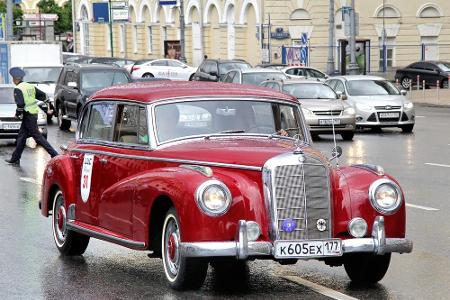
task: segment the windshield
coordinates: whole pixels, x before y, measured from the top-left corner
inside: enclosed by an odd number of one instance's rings
[[[280,72],[254,72],[250,73],[246,73],[242,74],[242,84],[260,85],[263,81],[270,80],[283,80],[287,79],[287,77],[284,73]]]
[[[238,69],[242,70],[251,68],[251,67],[248,63],[242,62],[231,62],[227,63],[220,63],[219,66],[219,74],[224,74],[231,70]]]
[[[398,89],[391,83],[385,80],[353,80],[346,83],[349,95],[354,96],[361,96],[382,95],[399,95]]]
[[[257,134],[268,135],[273,134],[284,128],[292,138],[297,133],[303,141],[305,135],[301,127],[301,119],[297,106],[272,102],[220,100],[214,101],[196,101],[159,105],[155,107],[156,132],[159,143],[183,137],[222,133],[223,134]]]
[[[335,99],[338,97],[333,90],[329,87],[323,84],[315,84],[306,83],[302,84],[285,84],[283,87],[283,91],[296,97],[300,99]]]
[[[129,80],[125,72],[119,71],[113,71],[100,70],[96,71],[83,72],[81,75],[81,88],[88,90],[97,90],[114,85],[125,84],[129,82]]]
[[[35,67],[31,68],[25,67],[23,69],[25,73],[24,81],[34,84],[45,83],[47,84],[52,83],[56,83],[60,74],[62,67]]]
[[[438,66],[441,70],[448,72],[450,72],[450,63],[439,63]]]
[[[15,104],[14,97],[14,88],[12,87],[3,87],[5,88],[0,88],[0,104]]]

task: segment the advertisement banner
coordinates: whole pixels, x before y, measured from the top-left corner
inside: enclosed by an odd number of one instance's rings
[[[9,73],[8,75],[9,67],[8,44],[2,43],[0,43],[0,84],[9,83],[10,83],[9,78]]]

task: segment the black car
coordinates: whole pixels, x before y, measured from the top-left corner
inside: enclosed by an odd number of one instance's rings
[[[419,85],[422,85],[423,80],[425,80],[425,86],[428,87],[433,86],[437,86],[438,81],[441,88],[448,88],[448,77],[450,74],[450,63],[442,61],[421,61],[413,63],[402,69],[398,69],[395,75],[395,79],[398,80],[403,88],[408,89],[410,88],[411,84],[417,84],[417,76],[420,76]]]
[[[236,69],[246,69],[251,68],[250,64],[243,60],[238,59],[232,60],[209,59],[205,59],[198,68],[196,72],[193,76],[193,80],[198,81],[207,81],[218,82],[228,71]]]
[[[131,65],[135,63],[135,60],[123,58],[109,57],[93,57],[90,61],[89,63],[94,64],[104,64],[115,65],[123,68],[128,65]]]
[[[71,123],[71,119],[77,120],[81,108],[89,96],[99,90],[110,86],[132,82],[131,78],[128,72],[120,67],[100,64],[96,65],[76,64],[66,64],[62,70],[56,86],[54,99],[59,128],[63,130],[69,130]]]

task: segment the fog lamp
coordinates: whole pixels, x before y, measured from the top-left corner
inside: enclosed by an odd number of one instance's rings
[[[253,221],[248,221],[247,223],[246,221],[247,229],[247,235],[248,241],[256,241],[259,237],[261,233],[260,227],[259,227],[258,223],[257,223]]]
[[[368,226],[366,221],[364,219],[357,217],[358,218],[353,218],[349,223],[348,228],[349,232],[353,237],[357,238],[361,238],[365,236],[366,235]]]

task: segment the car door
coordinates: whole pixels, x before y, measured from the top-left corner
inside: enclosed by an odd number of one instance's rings
[[[105,174],[112,174],[105,163],[107,156],[102,153],[106,150],[104,145],[112,140],[113,126],[113,118],[115,109],[115,105],[111,103],[105,103],[99,102],[87,106],[83,111],[78,134],[78,141],[75,147],[71,149],[70,156],[74,172],[74,185],[77,192],[76,205],[76,220],[92,225],[99,226],[98,214],[99,202],[104,190],[110,183],[111,177]]]
[[[133,237],[133,228],[134,194],[136,187],[135,175],[140,173],[147,169],[148,162],[138,158],[144,156],[149,142],[148,137],[147,114],[145,106],[129,103],[117,104],[117,111],[115,119],[113,142],[114,146],[109,148],[110,155],[106,159],[103,168],[108,177],[107,184],[104,189],[99,202],[99,225],[103,228],[118,234],[131,238]]]
[[[170,76],[168,66],[168,61],[163,59],[159,60],[156,60],[151,62],[150,64],[150,68],[149,68],[151,72],[155,77],[162,78],[167,78],[171,79]]]
[[[65,110],[65,114],[72,118],[76,118],[77,100],[80,94],[79,87],[78,72],[77,74],[75,70],[71,70],[66,73],[66,76],[64,86],[64,90],[62,96],[63,101]]]
[[[182,63],[175,60],[168,60],[168,71],[170,75],[170,78],[174,80],[188,80],[189,76],[186,71],[187,70]]]

